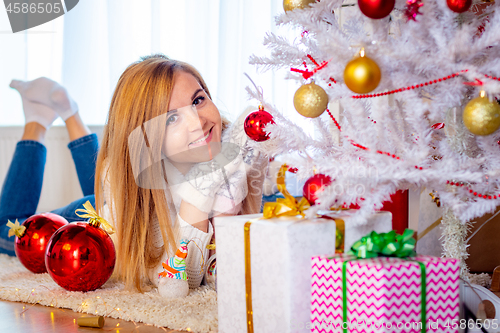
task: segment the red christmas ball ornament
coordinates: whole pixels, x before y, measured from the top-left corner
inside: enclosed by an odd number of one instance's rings
[[[53,213],[44,213],[31,216],[21,224],[23,225],[25,231],[15,232],[16,236],[14,247],[15,249],[16,255],[22,264],[29,270],[34,273],[43,273],[47,272],[45,265],[45,253],[47,245],[53,234],[62,227],[68,224],[68,222],[65,218]]]
[[[462,13],[467,11],[471,7],[472,1],[473,0],[447,0],[447,4],[449,8],[453,11],[457,13]]]
[[[51,239],[47,247],[45,258],[45,263],[49,274],[58,285],[69,291],[91,291],[100,287],[108,280],[112,273],[115,265],[116,255],[114,244],[109,235],[103,230],[98,225],[84,222],[74,222],[63,227],[56,232]]]
[[[395,4],[395,0],[358,0],[358,5],[362,13],[366,16],[373,19],[380,19],[385,17],[389,15],[394,8]]]
[[[332,183],[330,176],[322,174],[316,174],[307,180],[303,188],[303,196],[308,200],[311,205],[315,205],[317,198],[317,193],[323,191],[328,186]]]
[[[264,130],[265,126],[270,123],[274,124],[273,116],[269,113],[261,106],[259,106],[259,110],[251,113],[247,116],[244,122],[244,129],[247,136],[251,139],[255,141],[260,142],[265,141],[269,139],[269,135]]]

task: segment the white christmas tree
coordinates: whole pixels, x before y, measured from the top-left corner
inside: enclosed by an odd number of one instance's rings
[[[269,124],[264,128],[270,135],[270,140],[254,143],[255,148],[272,156],[295,152],[297,157],[288,159],[287,164],[298,169],[297,176],[306,180],[316,173],[329,176],[332,181],[318,196],[317,203],[306,212],[312,217],[318,210],[357,202],[361,208],[353,213],[357,224],[362,222],[398,189],[405,189],[413,186],[435,190],[446,212],[443,224],[447,223],[444,243],[446,255],[464,259],[467,255],[464,240],[467,221],[494,210],[500,202],[500,108],[495,99],[500,93],[500,23],[499,2],[479,6],[466,0],[396,0],[393,8],[388,0],[381,1],[361,0],[350,8],[341,0],[284,0],[286,12],[276,18],[277,25],[290,25],[303,32],[291,40],[270,32],[263,41],[271,50],[269,57],[253,56],[250,61],[262,70],[290,69],[287,78],[299,81],[303,85],[295,96],[294,103],[299,112],[314,119],[316,135],[309,135],[297,124],[284,117],[278,109],[264,100],[260,92],[251,92],[274,117],[274,124]],[[318,117],[327,106],[320,90],[326,91],[328,104],[340,103],[340,116],[336,118],[327,110]],[[378,83],[377,67],[381,77]],[[467,271],[463,264],[462,275]]]

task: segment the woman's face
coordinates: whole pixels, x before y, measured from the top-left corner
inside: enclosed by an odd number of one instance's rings
[[[220,114],[217,108],[200,85],[194,76],[183,71],[178,71],[174,77],[174,85],[166,117],[166,131],[165,140],[162,149],[163,154],[168,157],[173,164],[179,167],[184,163],[187,167],[194,163],[205,162],[210,160],[220,152],[220,146],[222,127],[222,122]]]

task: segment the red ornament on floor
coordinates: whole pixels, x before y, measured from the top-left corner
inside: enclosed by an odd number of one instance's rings
[[[373,19],[381,19],[387,16],[391,13],[394,8],[395,4],[395,0],[358,0],[358,5],[362,13],[366,16]]]
[[[331,177],[327,175],[321,174],[316,174],[307,180],[304,185],[303,190],[303,196],[309,201],[310,205],[315,205],[317,198],[317,193],[324,190],[328,186],[332,183]]]
[[[49,274],[58,285],[69,291],[91,291],[100,287],[108,280],[112,273],[115,265],[116,254],[113,242],[110,237],[105,231],[98,227],[85,222],[75,222],[67,225],[56,232],[51,239],[47,247],[45,258],[45,263]]]
[[[472,1],[473,0],[447,0],[447,4],[449,8],[453,11],[457,13],[462,13],[467,11],[471,7]]]
[[[22,264],[29,270],[34,273],[43,273],[47,272],[45,265],[45,251],[51,237],[58,229],[68,224],[68,221],[64,218],[56,214],[50,213],[45,213],[32,216],[21,224],[26,228],[20,237],[16,236],[14,247],[15,249],[16,255]]]
[[[259,106],[259,110],[251,113],[247,116],[244,122],[244,129],[247,136],[251,139],[255,141],[260,142],[265,141],[269,139],[269,135],[264,131],[265,126],[270,123],[274,124],[273,116],[269,113],[261,106]]]

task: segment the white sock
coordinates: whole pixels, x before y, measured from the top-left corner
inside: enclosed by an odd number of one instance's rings
[[[21,95],[25,117],[26,124],[30,122],[36,122],[48,129],[52,124],[58,117],[56,112],[50,108],[40,103],[37,103],[24,98],[22,92]]]
[[[54,81],[44,77],[29,81],[12,80],[10,86],[15,89],[18,90],[23,98],[33,102],[42,104],[52,109],[65,121],[78,111],[78,105],[69,95],[66,89]]]

